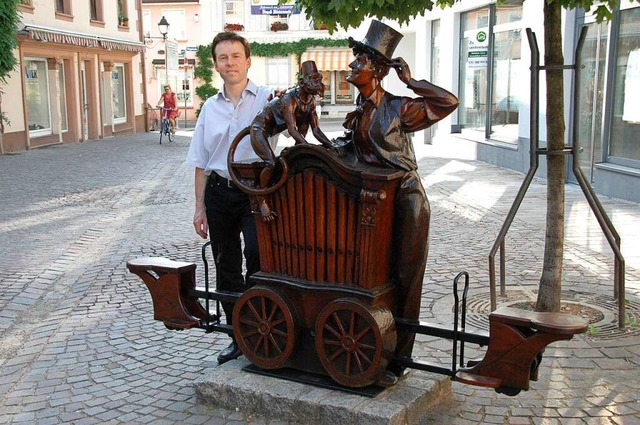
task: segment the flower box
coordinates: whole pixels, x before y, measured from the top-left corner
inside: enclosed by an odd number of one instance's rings
[[[228,23],[224,25],[224,30],[228,32],[233,32],[242,31],[244,30],[244,26],[242,24]]]
[[[280,31],[284,31],[289,29],[288,24],[284,22],[276,21],[277,22],[273,22],[270,27],[270,30],[275,32]]]

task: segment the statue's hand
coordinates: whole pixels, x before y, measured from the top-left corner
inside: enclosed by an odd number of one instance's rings
[[[411,72],[409,66],[403,58],[398,57],[391,60],[391,66],[395,69],[400,80],[407,84],[411,78]]]
[[[277,216],[276,212],[271,210],[266,201],[266,200],[263,199],[260,203],[260,213],[262,217],[265,222],[270,222],[274,221],[276,216]]]

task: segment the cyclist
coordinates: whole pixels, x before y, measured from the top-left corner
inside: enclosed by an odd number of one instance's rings
[[[175,133],[176,129],[176,125],[175,118],[178,116],[177,98],[176,94],[171,91],[171,86],[167,84],[164,87],[164,92],[161,97],[157,104],[158,108],[162,103],[164,108],[170,109],[162,113],[166,112],[172,127],[171,132]]]

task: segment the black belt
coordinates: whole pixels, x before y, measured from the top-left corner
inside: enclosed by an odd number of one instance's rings
[[[238,186],[231,180],[225,178],[212,171],[209,177],[210,181],[215,183],[220,186],[226,187],[230,189],[234,189],[239,190]]]

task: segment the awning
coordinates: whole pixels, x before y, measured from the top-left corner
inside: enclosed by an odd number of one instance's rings
[[[97,36],[89,34],[80,33],[69,31],[32,25],[25,25],[22,32],[25,33],[32,39],[47,42],[62,44],[67,44],[84,47],[97,48],[101,48],[109,50],[117,50],[133,52],[141,52],[145,50],[145,45],[141,42]]]
[[[309,50],[303,53],[301,57],[301,62],[309,60],[315,61],[318,70],[323,71],[344,71],[349,70],[348,64],[354,60],[351,49],[316,49],[312,50]]]

